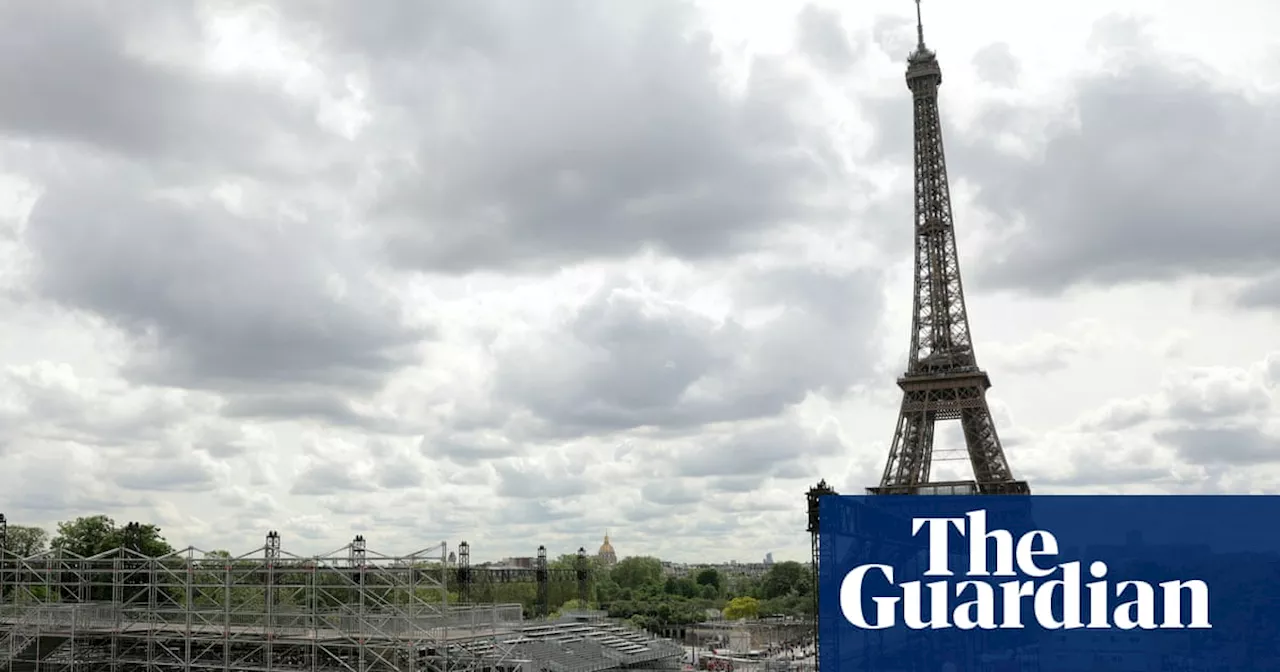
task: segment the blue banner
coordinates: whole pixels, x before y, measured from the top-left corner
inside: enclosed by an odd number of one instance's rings
[[[1264,496],[827,496],[819,505],[819,672],[873,671],[960,672],[1183,672],[1280,670],[1280,497]]]

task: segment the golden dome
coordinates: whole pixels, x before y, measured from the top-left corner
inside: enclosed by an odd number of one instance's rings
[[[597,553],[597,557],[607,566],[617,563],[617,558],[616,553],[610,541],[607,529],[604,540]]]

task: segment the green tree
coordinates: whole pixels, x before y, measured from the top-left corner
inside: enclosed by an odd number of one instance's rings
[[[760,601],[752,597],[737,597],[730,601],[725,607],[723,611],[724,617],[728,620],[751,619],[758,618],[760,611]]]
[[[690,579],[686,577],[676,578],[671,576],[665,583],[664,588],[664,592],[669,595],[678,595],[687,598],[693,598],[698,596],[698,586]]]
[[[774,564],[764,576],[760,586],[760,598],[771,599],[782,597],[792,593],[801,594],[807,594],[809,572],[800,563],[791,561]]]
[[[571,554],[563,554],[557,557],[548,560],[548,566],[550,569],[577,570],[578,557],[576,553]],[[586,555],[587,569],[595,575],[604,574],[606,570],[598,557],[593,555]]]
[[[73,521],[57,523],[57,534],[50,544],[51,548],[68,552],[84,557],[95,555],[121,547],[128,547],[146,556],[157,557],[172,553],[173,549],[161,535],[158,526],[136,523],[118,527],[113,519],[105,515],[79,517]]]
[[[588,604],[584,604],[578,599],[574,598],[563,603],[559,608],[554,611],[553,615],[557,616],[566,612],[583,610],[593,608]]]
[[[719,572],[713,568],[705,568],[697,573],[695,581],[699,586],[711,586],[715,588],[717,592],[722,588],[722,578]]]
[[[597,601],[603,604],[607,604],[622,599],[623,589],[614,582],[609,576],[606,576],[595,583]]]
[[[661,561],[656,558],[648,557],[628,557],[618,562],[610,572],[612,580],[619,586],[625,589],[630,588],[634,590],[649,587],[657,588],[662,585],[662,570]]]
[[[19,557],[27,557],[35,555],[45,550],[48,539],[48,532],[42,528],[33,526],[9,525],[7,529],[7,538],[5,549],[10,553]]]

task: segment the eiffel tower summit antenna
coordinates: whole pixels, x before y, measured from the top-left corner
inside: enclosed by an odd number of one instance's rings
[[[916,0],[918,48],[909,56],[905,77],[914,102],[915,191],[913,316],[907,371],[896,381],[904,393],[900,414],[880,486],[867,489],[870,494],[1029,494],[1028,483],[1015,479],[1002,447],[985,395],[991,384],[987,373],[978,366],[973,348],[958,259],[937,94],[943,77],[935,54],[925,47],[920,0]],[[965,454],[974,474],[973,481],[931,482],[936,422],[959,419],[964,434]]]
[[[922,52],[926,50],[924,39],[923,26],[921,8],[921,0],[915,0],[917,17],[917,31],[918,39],[917,50]]]

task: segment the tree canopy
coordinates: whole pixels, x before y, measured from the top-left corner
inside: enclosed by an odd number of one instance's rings
[[[760,614],[760,601],[754,597],[744,596],[733,598],[728,602],[723,611],[724,618],[728,620],[735,620],[757,618]]]
[[[84,557],[92,556],[118,548],[125,547],[147,556],[156,557],[169,554],[174,550],[161,535],[159,527],[150,524],[132,523],[119,527],[111,517],[104,515],[95,515],[58,523],[57,532],[50,544],[51,548],[66,551]]]
[[[40,527],[16,525],[8,525],[5,548],[9,553],[21,557],[27,557],[35,555],[47,549],[48,537],[47,531]]]
[[[629,557],[620,561],[612,568],[611,577],[616,584],[623,588],[637,589],[650,585],[656,584],[662,580],[662,565],[660,559],[649,557]]]
[[[695,580],[698,585],[705,586],[710,586],[718,590],[722,587],[722,581],[720,573],[715,568],[705,568],[698,572]]]

